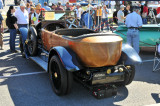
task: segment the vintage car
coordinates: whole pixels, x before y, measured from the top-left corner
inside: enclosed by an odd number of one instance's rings
[[[138,63],[141,62],[141,59],[134,49],[128,45],[122,43],[123,39],[115,34],[107,33],[99,33],[88,29],[82,28],[73,28],[67,29],[66,21],[60,20],[52,20],[48,21],[44,20],[34,27],[30,27],[27,38],[26,42],[25,42],[31,59],[41,66],[43,69],[49,73],[49,78],[54,91],[58,95],[65,95],[69,93],[72,89],[72,85],[73,77],[81,83],[88,88],[93,91],[93,95],[100,98],[108,96],[108,91],[111,95],[115,93],[115,88],[111,85],[127,85],[131,83],[134,77],[135,73],[134,63]],[[22,53],[24,47],[22,43],[20,43],[21,47]],[[132,63],[126,63],[126,60],[132,60]]]
[[[143,25],[141,29],[140,27],[140,48],[146,50],[146,49],[149,50],[154,50],[156,43],[157,42],[159,42],[160,40],[160,24],[146,24],[148,25]],[[124,25],[122,25],[118,27],[114,32],[115,33],[118,35],[119,35],[123,38],[123,42],[126,43],[126,37],[128,28]]]

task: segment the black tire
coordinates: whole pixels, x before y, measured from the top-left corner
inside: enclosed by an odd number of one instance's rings
[[[37,38],[37,33],[34,27],[30,27],[30,29],[29,29],[27,38],[28,40],[27,47],[28,45],[28,51],[31,56],[36,56],[38,52]]]
[[[67,71],[62,64],[59,58],[57,57],[59,56],[52,56],[49,63],[49,78],[54,92],[59,96],[65,95],[69,93],[71,89],[73,77],[72,79],[72,73]],[[57,74],[57,78],[56,76]]]
[[[73,74],[74,73],[70,72],[67,71],[68,76],[67,77],[67,89],[66,94],[69,94],[71,92],[73,80]]]
[[[23,45],[22,39],[22,35],[19,35],[19,46],[21,53],[22,57],[25,58],[24,50]]]
[[[130,77],[128,73],[125,73],[125,76],[124,81],[116,84],[118,86],[124,86],[128,85],[133,81],[135,74],[135,66],[132,65],[130,70],[131,72],[130,73]]]
[[[135,66],[132,65],[131,68],[131,74],[129,80],[125,82],[125,85],[129,85],[133,80],[135,75]]]

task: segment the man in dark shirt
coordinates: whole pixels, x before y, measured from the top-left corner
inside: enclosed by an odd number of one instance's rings
[[[69,1],[68,3],[67,1],[66,5],[66,9],[64,10],[70,11]]]
[[[69,2],[67,2],[66,5],[65,10],[66,12],[66,16],[70,16],[71,15],[69,11],[71,10],[70,7]]]
[[[115,11],[113,14],[113,19],[114,23],[118,24],[117,13],[119,11]]]
[[[2,20],[3,22],[3,18],[0,12],[0,29],[1,27],[0,32],[0,45],[2,50],[3,48],[3,35],[2,37],[3,29],[3,25]]]
[[[124,14],[125,18],[130,12],[131,14],[130,9],[130,5],[127,5],[126,9],[124,10]]]
[[[61,2],[58,2],[57,7],[56,6],[55,10],[60,11],[64,11],[64,10],[61,5]]]

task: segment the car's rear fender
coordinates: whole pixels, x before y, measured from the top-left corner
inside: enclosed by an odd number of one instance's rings
[[[130,45],[126,44],[122,44],[122,52],[126,54],[127,55],[127,59],[125,64],[133,64],[142,63],[142,59],[141,58],[138,54]]]
[[[71,49],[60,46],[56,46],[58,47],[54,47],[50,49],[48,62],[48,64],[50,60],[53,55],[58,55],[58,56],[66,70],[71,71],[77,71],[81,69],[82,69],[82,67],[78,61],[76,57],[76,55]]]

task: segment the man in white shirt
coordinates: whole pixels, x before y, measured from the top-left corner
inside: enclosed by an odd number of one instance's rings
[[[83,13],[83,9],[82,9],[80,4],[79,3],[75,4],[77,5],[76,13],[77,15],[77,19],[80,20],[81,18],[81,14]]]
[[[117,14],[118,21],[118,25],[124,25],[124,21],[125,19],[124,14],[123,10],[124,12],[124,7],[126,6],[122,5],[121,4],[120,9]]]
[[[38,5],[36,7],[36,12],[31,15],[31,23],[37,25],[39,23],[39,19],[41,7]]]
[[[111,10],[113,14],[114,10],[116,3],[115,1],[112,1],[110,2],[111,6]]]
[[[20,9],[16,10],[15,15],[15,16],[17,19],[17,23],[19,28],[21,27],[25,27],[28,28],[29,20],[28,12],[25,8],[25,3],[23,2],[21,2],[20,7]]]

